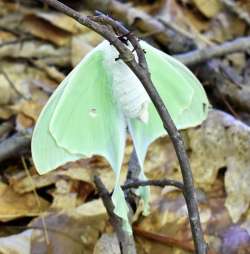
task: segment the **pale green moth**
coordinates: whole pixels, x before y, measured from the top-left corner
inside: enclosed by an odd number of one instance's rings
[[[116,181],[112,197],[115,207],[115,213],[123,219],[125,230],[132,232],[127,217],[128,210],[124,195],[119,184],[119,176],[124,153],[127,127],[133,140],[134,146],[142,169],[148,146],[156,139],[166,133],[159,116],[142,85],[133,72],[120,60],[115,60],[119,55],[118,51],[107,41],[103,41],[82,60],[60,84],[42,111],[35,127],[32,139],[32,154],[34,163],[39,173],[43,174],[52,170],[65,163],[94,155],[100,155],[106,158],[116,175]],[[154,48],[142,40],[140,44],[146,52],[146,57],[153,82],[171,115],[178,129],[182,129],[198,125],[207,117],[209,103],[202,86],[196,78],[184,65],[168,55]],[[143,187],[138,190],[143,198],[146,206],[148,202],[148,188]],[[146,178],[141,169],[141,179]]]

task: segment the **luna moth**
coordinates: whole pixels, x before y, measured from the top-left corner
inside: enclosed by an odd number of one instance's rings
[[[40,115],[34,129],[32,140],[32,157],[37,170],[41,174],[48,172],[67,162],[89,157],[93,155],[101,155],[109,162],[116,176],[112,198],[115,208],[114,212],[123,219],[124,227],[128,232],[132,232],[127,217],[128,210],[124,195],[119,183],[119,176],[124,153],[127,130],[131,136],[141,169],[142,169],[148,146],[155,140],[165,134],[165,130],[156,110],[140,81],[124,62],[117,60],[119,52],[107,41],[103,41],[86,56],[82,60],[61,83],[50,98]],[[182,129],[198,125],[207,117],[209,103],[202,86],[195,76],[181,63],[145,42],[141,40],[140,45],[146,52],[146,58],[153,83],[164,102],[178,129]],[[148,202],[148,188],[142,187],[138,190],[147,205]],[[146,179],[142,170],[141,170],[140,179]]]

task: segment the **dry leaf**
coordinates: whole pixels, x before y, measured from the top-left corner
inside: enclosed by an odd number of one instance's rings
[[[33,186],[35,186],[35,188],[42,188],[50,185],[55,183],[58,177],[57,176],[55,171],[42,175],[32,175],[32,180],[33,184],[30,183],[30,177],[26,175],[24,177],[16,179],[13,177],[9,178],[10,185],[15,191],[16,192],[21,194],[24,193],[30,192],[34,190]]]
[[[59,84],[63,79],[64,81],[65,75],[61,72],[56,68],[57,67],[47,65],[41,60],[36,60],[38,61],[32,61],[32,62],[35,66],[41,70],[45,71],[48,76],[49,77],[54,80],[58,82]]]
[[[67,210],[67,213],[56,213],[47,215],[44,219],[46,225],[50,243],[50,246],[46,245],[44,238],[43,225],[41,218],[35,219],[31,224],[31,226],[41,228],[41,230],[33,231],[31,247],[31,253],[41,254],[45,253],[58,254],[56,253],[65,254],[71,253],[78,254],[92,254],[93,252],[94,246],[100,234],[104,229],[107,219],[105,209],[102,204],[101,200],[95,200],[87,203],[76,209]]]
[[[3,183],[0,183],[0,221],[4,221],[3,222],[7,221],[26,216],[35,216],[39,215],[43,212],[48,208],[48,202],[41,198],[39,198],[39,200],[40,206],[37,202],[37,199],[33,193],[28,193],[23,195],[17,194],[19,193],[14,192],[12,188]]]
[[[34,58],[37,59],[42,58],[44,62],[48,63],[49,64],[55,64],[60,66],[64,66],[70,63],[70,52],[68,47],[54,47],[53,45],[43,42],[39,41],[35,40],[37,41],[32,41],[18,42],[14,44],[5,45],[4,47],[0,47],[0,58],[23,58],[30,59]]]
[[[192,152],[190,155],[191,165],[196,183],[204,189],[208,189],[212,187],[211,185],[215,180],[220,169],[225,168],[227,169],[225,175],[225,186],[227,194],[226,204],[225,204],[234,222],[238,221],[243,213],[248,209],[250,201],[250,189],[249,191],[250,172],[249,168],[250,162],[249,154],[250,148],[250,127],[246,126],[242,122],[238,121],[228,114],[218,111],[213,111],[199,129],[193,129],[188,131],[189,147]]]
[[[63,179],[61,179],[56,182],[56,188],[52,195],[53,195],[53,202],[51,206],[51,207],[53,210],[62,211],[68,210],[76,207],[77,201],[77,193],[71,191],[72,185],[72,181],[67,181]]]
[[[202,124],[200,128],[192,128],[182,132],[186,143],[186,147],[189,152],[190,161],[196,185],[207,192],[211,191],[214,187],[215,182],[221,169],[226,169],[225,178],[225,186],[227,194],[226,206],[234,222],[238,221],[242,215],[248,209],[250,202],[250,193],[248,188],[250,179],[249,169],[250,161],[249,155],[250,147],[250,128],[226,113],[219,111],[211,111],[207,120]],[[145,164],[145,172],[149,178],[160,179],[166,177],[181,180],[180,169],[172,146],[168,139],[163,138],[158,140],[150,146]]]
[[[237,18],[233,15],[227,12],[222,12],[224,13],[219,13],[210,23],[209,29],[206,33],[206,37],[210,40],[216,42],[220,42],[220,43],[236,38],[234,37],[242,36],[245,34],[246,28],[246,24],[241,20]]]
[[[26,15],[22,23],[22,26],[26,32],[28,32],[37,37],[51,42],[57,45],[58,46],[62,46],[68,44],[70,39],[71,35],[70,33],[56,27],[51,24],[51,23],[32,14],[28,14],[30,15]]]
[[[94,187],[94,185],[93,180],[94,175],[99,175],[101,178],[106,187],[109,191],[112,191],[115,181],[115,175],[113,171],[109,166],[101,169],[97,167],[96,168],[94,163],[93,165],[87,165],[83,168],[75,167],[70,167],[68,170],[64,171],[58,171],[58,175],[71,177],[71,179],[80,180],[85,182],[92,183]],[[126,178],[127,166],[126,163],[121,170],[120,181],[123,184]],[[106,163],[106,161],[102,160]]]
[[[31,119],[33,119],[35,121],[37,120],[40,113],[44,105],[43,103],[39,103],[35,101],[31,100],[22,100],[22,101],[11,108],[18,110],[16,111],[25,115]]]
[[[203,14],[207,17],[210,18],[215,16],[221,10],[222,6],[221,2],[218,0],[212,0],[208,1],[204,0],[193,0],[193,1],[195,5],[201,12]]]
[[[72,18],[62,13],[55,12],[51,13],[45,12],[38,12],[34,14],[35,16],[40,18],[48,22],[52,25],[65,31],[73,34],[81,32],[89,31],[89,28],[86,27],[80,24]],[[82,15],[86,14],[87,12]]]
[[[246,61],[247,60],[246,57],[245,53],[235,53],[227,55],[227,57],[226,57],[229,62],[236,70],[240,72],[243,68],[244,69],[247,64]]]
[[[18,38],[12,33],[4,31],[0,31],[0,42],[2,45],[2,47],[4,43],[16,40]]]
[[[103,204],[101,199],[97,199],[83,204],[79,206],[75,209],[76,214],[74,216],[79,219],[82,217],[91,218],[96,218],[97,220],[101,220],[107,218],[106,210]]]
[[[6,79],[2,74],[1,72],[0,75],[0,92],[1,90],[0,97],[0,105],[8,104],[10,100],[11,96],[11,88],[8,81]]]
[[[10,103],[16,102],[18,98],[27,99],[33,98],[33,92],[37,92],[33,86],[36,82],[44,83],[48,86],[54,86],[54,89],[58,83],[48,78],[46,74],[42,71],[36,68],[28,66],[27,64],[2,61],[2,68],[5,74],[5,75],[0,74],[0,87],[3,86],[1,91],[0,98],[4,95]],[[41,101],[46,97],[46,101],[48,97],[40,92],[38,98]],[[1,51],[1,46],[0,49]],[[5,92],[6,89],[6,94]]]
[[[0,111],[0,119],[8,120],[6,119],[8,119],[14,114],[12,110],[7,106],[2,106],[1,104]]]
[[[34,121],[29,117],[28,117],[25,115],[21,113],[19,113],[18,115],[17,113],[16,120],[16,130],[19,131],[23,131],[27,129],[32,127],[34,125]]]
[[[190,26],[194,28],[201,33],[202,33],[208,29],[209,29],[209,20],[207,20],[203,18],[200,17],[200,15],[198,15],[192,11],[188,8],[182,8],[182,19],[186,20],[186,23],[189,24],[190,24]]]

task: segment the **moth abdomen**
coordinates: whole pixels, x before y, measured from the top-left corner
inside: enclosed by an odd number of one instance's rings
[[[105,65],[107,69],[112,69],[112,83],[111,88],[115,99],[121,108],[124,114],[128,118],[136,118],[142,120],[143,122],[147,122],[148,115],[147,108],[147,104],[149,103],[150,99],[141,83],[134,73],[132,72],[126,64],[121,61],[115,61],[114,59],[117,57],[118,53],[113,47],[110,47],[110,51],[109,54],[113,56],[108,58],[108,54],[106,57]]]

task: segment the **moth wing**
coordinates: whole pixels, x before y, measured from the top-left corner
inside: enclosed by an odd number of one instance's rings
[[[49,129],[57,144],[71,153],[89,157],[93,155],[100,155],[106,158],[111,165],[114,171],[119,171],[121,167],[124,152],[126,133],[126,125],[123,114],[113,97],[111,87],[113,81],[111,71],[105,69],[104,52],[110,45],[106,40],[93,50],[84,58],[78,66],[78,71],[71,75],[69,79],[68,84],[57,105],[51,120]]]
[[[164,102],[168,110],[178,129],[188,128],[199,124],[206,118],[209,104],[204,90],[201,84],[188,68],[170,56],[154,48],[142,40],[141,45],[146,51],[146,56],[153,83]],[[146,124],[136,119],[129,119],[129,130],[134,142],[135,148],[142,168],[143,163],[149,144],[159,137],[166,133],[161,120],[152,102],[150,102],[148,110],[149,110],[149,119]]]
[[[66,78],[58,87],[49,100],[44,108],[40,114],[33,132],[31,145],[32,157],[37,170],[40,174],[44,174],[61,165],[69,161],[73,161],[81,158],[81,156],[73,154],[62,148],[58,146],[55,140],[52,136],[49,130],[49,124],[52,116],[57,104],[60,99],[61,95],[62,95],[66,85],[67,85],[68,79]]]

